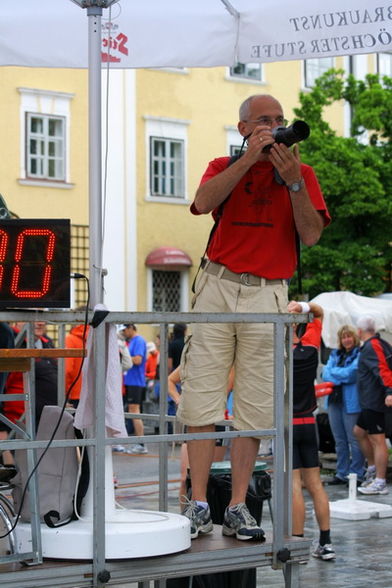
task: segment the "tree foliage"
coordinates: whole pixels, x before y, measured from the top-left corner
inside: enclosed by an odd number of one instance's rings
[[[300,107],[294,110],[297,117],[306,121],[311,126],[311,135],[301,146],[301,159],[315,169],[332,218],[332,223],[324,231],[319,243],[311,248],[302,248],[301,255],[304,292],[308,293],[310,298],[324,291],[349,290],[358,294],[369,296],[391,290],[392,228],[392,79],[384,77],[381,81],[377,75],[368,75],[365,80],[357,80],[352,76],[345,78],[341,70],[330,70],[317,80],[311,92],[300,94]],[[340,137],[323,118],[324,109],[338,100],[346,100],[351,107],[351,137]],[[297,288],[297,281],[295,277],[292,284],[293,293]]]

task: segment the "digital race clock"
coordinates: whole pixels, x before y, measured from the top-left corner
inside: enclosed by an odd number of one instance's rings
[[[0,221],[0,308],[43,308],[70,308],[70,221],[66,219],[9,219]]]

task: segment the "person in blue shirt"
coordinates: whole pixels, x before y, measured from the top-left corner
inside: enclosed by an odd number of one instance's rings
[[[322,376],[323,380],[332,382],[334,386],[332,394],[327,397],[329,421],[335,441],[337,462],[336,474],[328,483],[332,485],[347,484],[349,473],[357,473],[358,484],[363,480],[365,469],[365,460],[358,441],[353,431],[361,409],[360,407],[357,386],[357,377],[360,342],[355,328],[344,324],[337,333],[339,346],[331,352],[327,364],[323,370]]]
[[[145,379],[145,367],[147,355],[147,345],[145,339],[137,333],[137,328],[135,324],[130,323],[123,325],[123,331],[128,343],[129,352],[132,359],[133,365],[124,375],[125,395],[125,400],[128,406],[128,412],[135,414],[140,414],[141,410],[141,406],[144,399],[146,382]],[[144,433],[144,427],[142,419],[133,419],[134,432],[136,436],[142,436]],[[144,454],[148,452],[144,444],[139,443],[132,446],[130,450],[133,453]]]

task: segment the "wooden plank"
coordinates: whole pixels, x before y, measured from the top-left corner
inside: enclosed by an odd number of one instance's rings
[[[31,367],[31,362],[29,358],[0,358],[0,372],[15,372],[13,371],[21,372],[25,372],[30,371]]]
[[[33,358],[47,357],[50,358],[64,358],[68,357],[75,358],[87,356],[87,351],[82,349],[70,348],[47,348],[39,349],[23,348],[19,349],[0,349],[0,359]]]

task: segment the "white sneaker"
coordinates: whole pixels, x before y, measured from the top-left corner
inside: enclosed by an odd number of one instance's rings
[[[319,559],[326,561],[337,558],[333,547],[332,544],[326,544],[322,547],[319,543],[316,548],[312,553],[312,556]]]
[[[365,474],[365,477],[363,481],[360,486],[361,487],[363,488],[368,486],[374,481],[376,474],[375,470],[371,471],[367,470]]]
[[[371,483],[364,487],[359,487],[358,490],[361,493],[367,495],[383,495],[388,494],[388,489],[385,482],[383,483],[378,482],[374,479]]]
[[[148,452],[147,448],[144,446],[140,444],[136,444],[132,446],[131,447],[129,452],[133,454],[147,454]]]
[[[125,447],[121,445],[113,445],[112,447],[112,451],[115,452],[121,453],[125,453],[126,451]]]

